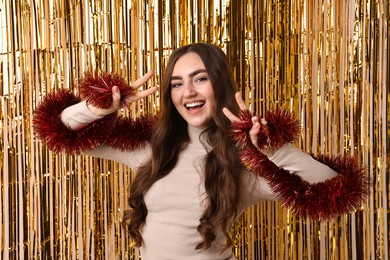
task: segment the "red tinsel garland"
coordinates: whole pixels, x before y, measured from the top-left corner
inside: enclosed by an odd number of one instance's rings
[[[243,148],[241,159],[243,163],[250,171],[254,172],[265,179],[284,205],[290,208],[296,215],[316,219],[326,219],[355,210],[363,203],[369,192],[369,182],[367,177],[365,168],[361,166],[351,157],[332,157],[320,156],[315,159],[327,165],[338,173],[339,175],[327,181],[311,184],[304,180],[299,176],[278,167],[263,154],[259,150],[266,148],[270,145],[273,147],[279,147],[285,143],[291,142],[297,139],[300,127],[298,122],[291,114],[284,110],[269,111],[266,116],[267,125],[261,129],[257,149],[251,142],[249,136],[249,132],[253,125],[251,121],[252,116],[249,111],[243,111],[240,116],[241,122],[236,122],[232,123],[232,131],[234,140]]]
[[[246,147],[241,156],[242,161],[247,168],[265,179],[269,184],[271,188],[280,199],[284,206],[289,207],[296,215],[313,219],[328,219],[338,215],[350,212],[361,206],[369,193],[369,182],[366,173],[365,167],[361,166],[351,157],[344,156],[332,157],[320,156],[316,158],[318,161],[327,165],[340,175],[333,178],[322,182],[311,184],[304,180],[299,176],[278,167],[256,148],[252,145]]]
[[[152,130],[157,118],[152,116],[144,116],[136,119],[132,119],[120,117],[115,113],[106,116],[78,130],[73,130],[66,127],[61,120],[61,114],[64,109],[81,101],[82,100],[67,90],[62,90],[57,92],[48,94],[43,101],[34,112],[33,125],[39,139],[49,147],[49,149],[55,152],[77,153],[94,148],[102,144],[106,144],[111,147],[130,150],[139,148],[149,141],[152,134]],[[134,92],[120,76],[115,74],[105,73],[98,75],[94,75],[90,73],[86,73],[79,85],[81,96],[91,104],[98,107],[107,108],[111,106],[112,102],[112,94],[111,90],[113,86],[118,86],[121,92],[121,97],[123,101],[126,96],[134,94]]]
[[[276,109],[276,110],[267,112],[264,118],[267,122],[266,126],[261,125],[260,133],[258,135],[258,140],[257,147],[260,149],[265,149],[270,146],[275,148],[279,147],[285,143],[296,141],[300,133],[300,124],[298,120],[294,118],[293,114],[286,110]],[[253,125],[252,120],[251,122],[252,115],[249,110],[243,110],[239,116],[242,121],[232,122],[232,126],[233,138],[239,146],[244,146],[250,144],[249,132]]]
[[[120,75],[113,73],[103,72],[98,74],[94,74],[90,72],[85,72],[83,77],[78,84],[80,96],[83,100],[87,100],[88,103],[96,107],[105,108],[105,109],[111,106],[112,100],[112,87],[116,85],[119,89],[121,94],[121,100],[123,107],[128,105],[125,100],[125,97],[129,96],[134,95],[134,91]]]
[[[74,94],[67,90],[61,90],[54,93],[48,94],[43,101],[34,112],[33,125],[35,131],[39,139],[49,147],[49,149],[55,152],[80,153],[81,151],[95,148],[100,142],[100,141],[105,139],[107,135],[107,127],[113,124],[116,115],[107,116],[88,125],[78,131],[71,130],[65,126],[61,120],[61,114],[64,109],[81,101],[80,99],[74,96]]]
[[[285,143],[296,140],[300,130],[299,122],[286,110],[277,110],[266,113],[267,126],[262,126],[259,136],[257,149],[250,141],[249,132],[252,126],[250,111],[244,111],[240,116],[242,121],[232,123],[233,136],[239,145],[244,147],[241,158],[245,166],[250,170],[265,178],[284,205],[290,207],[295,214],[316,219],[325,219],[354,210],[361,205],[369,192],[368,183],[364,167],[359,166],[353,158],[345,157],[329,157],[321,156],[316,159],[329,166],[340,174],[336,177],[323,182],[312,184],[305,181],[300,177],[276,166],[263,154],[258,150],[269,146],[279,147]],[[54,152],[78,153],[84,150],[95,148],[97,145],[105,143],[112,147],[124,149],[135,149],[143,145],[150,140],[156,117],[142,117],[135,120],[119,117],[115,114],[109,115],[78,130],[70,130],[61,122],[61,112],[68,107],[81,101],[66,89],[55,93],[48,94],[45,99],[38,107],[34,113],[33,126],[39,138]],[[124,89],[124,85],[119,84],[116,80],[107,80],[112,76],[106,75],[100,83],[98,79],[92,77],[82,83],[83,95],[90,103],[103,108],[108,108],[112,101],[111,89],[114,84],[120,86],[122,96],[131,95],[131,91],[126,92],[129,88]],[[87,82],[95,82],[92,88],[89,88]],[[96,93],[88,95],[89,90]]]
[[[123,150],[133,150],[141,147],[145,145],[145,143],[150,141],[152,134],[153,128],[158,118],[157,116],[143,116],[136,119],[126,118],[118,118],[112,127],[109,131],[110,132],[105,142],[108,146],[122,149]]]

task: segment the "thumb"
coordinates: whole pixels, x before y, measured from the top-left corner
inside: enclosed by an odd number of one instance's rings
[[[259,122],[255,122],[253,126],[249,132],[250,139],[252,143],[255,147],[258,147],[258,135],[260,131],[260,124]]]
[[[120,102],[121,96],[120,91],[118,87],[119,86],[116,86],[112,87],[112,94],[113,102],[112,106],[116,107],[120,107]]]

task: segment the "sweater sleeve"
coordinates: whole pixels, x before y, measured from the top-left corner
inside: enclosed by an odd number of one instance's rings
[[[85,150],[92,149],[98,146],[101,142],[107,136],[105,127],[114,123],[117,115],[113,114],[94,121],[88,124],[84,123],[82,128],[75,130],[69,128],[62,122],[61,117],[63,110],[80,102],[80,98],[75,96],[71,91],[65,89],[55,92],[49,93],[34,111],[33,126],[37,136],[49,149],[57,153],[64,152],[71,154],[79,153]]]
[[[316,219],[328,219],[355,210],[361,206],[369,193],[369,184],[365,167],[360,165],[354,158],[345,156],[319,156],[315,158],[318,162],[328,166],[339,174],[332,178],[333,173],[329,172],[323,168],[319,170],[311,165],[306,165],[311,172],[305,171],[299,173],[295,172],[291,172],[283,168],[279,167],[253,146],[247,146],[240,157],[247,169],[261,177],[264,178],[277,198],[285,206],[291,209],[296,215]],[[312,183],[302,178],[309,176],[313,180],[318,182]],[[317,173],[325,171],[325,178]],[[295,165],[299,165],[301,162],[294,162]],[[299,166],[294,166],[292,168],[299,168]],[[287,164],[286,168],[291,168]]]
[[[62,90],[47,95],[34,112],[33,125],[38,138],[51,150],[55,152],[63,152],[71,154],[77,154],[87,150],[92,150],[103,144],[113,148],[117,148],[121,150],[136,150],[142,148],[149,142],[154,124],[157,119],[157,116],[143,116],[135,119],[120,117],[115,113],[102,117],[98,117],[91,112],[87,107],[85,102],[83,102],[71,92],[66,90]]]
[[[98,116],[93,113],[89,110],[87,106],[86,101],[82,101],[80,102],[75,104],[64,109],[61,114],[61,120],[69,129],[76,130],[80,129],[95,121],[100,119],[104,117],[102,116]]]
[[[268,158],[278,167],[283,169],[291,173],[299,176],[305,181],[309,183],[316,183],[328,180],[339,175],[335,171],[328,166],[324,164],[319,162],[309,155],[296,148],[290,143],[286,143],[272,156]]]
[[[110,147],[106,145],[101,145],[93,149],[87,150],[84,152],[87,154],[94,157],[113,160],[120,162],[126,165],[135,170],[150,156],[150,147],[148,144],[143,147],[135,151],[133,150],[125,150]],[[89,110],[87,106],[86,101],[82,101],[63,110],[61,114],[61,121],[69,128],[73,130],[77,130],[82,128],[91,123],[104,117],[102,116],[98,116],[93,113]]]
[[[93,157],[107,159],[116,161],[124,164],[136,171],[140,165],[144,163],[151,155],[151,151],[150,147],[147,143],[145,146],[136,150],[122,150],[117,148],[113,148],[106,145],[101,145],[94,149],[85,151],[85,153]]]
[[[278,167],[282,168],[292,174],[300,176],[305,181],[312,184],[328,180],[339,175],[335,171],[326,165],[319,162],[309,155],[296,148],[291,143],[286,143],[279,148],[274,155],[268,158],[271,161]],[[255,204],[262,200],[278,200],[278,196],[273,191],[268,181],[254,172],[247,172],[243,177],[243,185],[244,193],[246,193],[244,200],[245,207]]]
[[[247,169],[261,178],[268,184],[269,188],[262,191],[271,191],[282,204],[291,209],[296,215],[316,219],[325,219],[353,211],[362,205],[369,193],[369,183],[365,167],[359,164],[354,158],[346,156],[326,156],[322,155],[314,158],[297,150],[290,144],[285,144],[296,140],[299,133],[298,121],[285,111],[280,110],[275,112],[269,112],[266,117],[268,124],[267,128],[260,132],[257,147],[252,144],[249,137],[249,132],[252,126],[250,113],[246,110],[240,117],[242,121],[233,123],[232,128],[233,137],[242,149],[241,160]],[[259,147],[264,149],[268,146],[281,147],[270,159],[260,151]],[[267,198],[271,194],[263,194],[262,197]]]

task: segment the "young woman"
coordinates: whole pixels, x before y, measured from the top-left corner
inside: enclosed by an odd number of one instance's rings
[[[218,47],[204,43],[198,43],[175,49],[167,64],[162,87],[162,110],[159,116],[147,116],[135,119],[119,117],[115,112],[124,105],[152,94],[158,89],[154,87],[136,93],[135,89],[147,82],[152,77],[153,71],[148,73],[132,84],[131,89],[116,75],[104,74],[99,76],[87,75],[80,85],[81,100],[66,90],[48,95],[35,112],[34,125],[39,138],[52,150],[72,153],[85,152],[91,155],[120,161],[136,170],[136,176],[132,185],[128,201],[130,209],[125,212],[124,221],[132,238],[141,249],[142,259],[235,259],[230,249],[232,242],[229,233],[231,225],[244,209],[262,200],[280,200],[298,215],[316,218],[327,218],[350,211],[360,206],[368,190],[364,170],[353,159],[345,157],[320,157],[315,159],[297,149],[290,143],[296,139],[299,132],[299,123],[290,114],[283,110],[269,111],[262,120],[251,115],[240,95],[236,93],[235,86],[225,54]]]

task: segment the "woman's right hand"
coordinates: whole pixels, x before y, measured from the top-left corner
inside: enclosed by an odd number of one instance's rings
[[[108,115],[117,111],[122,108],[121,95],[118,86],[112,86],[112,95],[113,101],[111,107],[105,109],[93,106],[87,102],[87,106],[89,110],[93,113],[98,116],[103,116]],[[133,95],[129,96],[125,98],[126,103],[129,104],[133,102],[146,97],[155,93],[159,88],[155,86],[145,90],[137,92]],[[140,78],[131,84],[130,87],[135,90],[143,85],[154,75],[154,71],[149,71]]]
[[[249,132],[249,137],[253,145],[263,153],[269,157],[270,157],[279,149],[274,147],[268,146],[265,148],[259,149],[258,145],[258,141],[259,137],[258,136],[261,130],[268,134],[268,131],[267,122],[265,118],[260,118],[256,116],[252,116],[251,118],[252,126]],[[242,122],[242,120],[237,116],[232,113],[227,107],[223,108],[223,112],[228,119],[232,122]],[[235,94],[236,101],[242,112],[248,110],[248,108],[243,100],[240,91]]]

